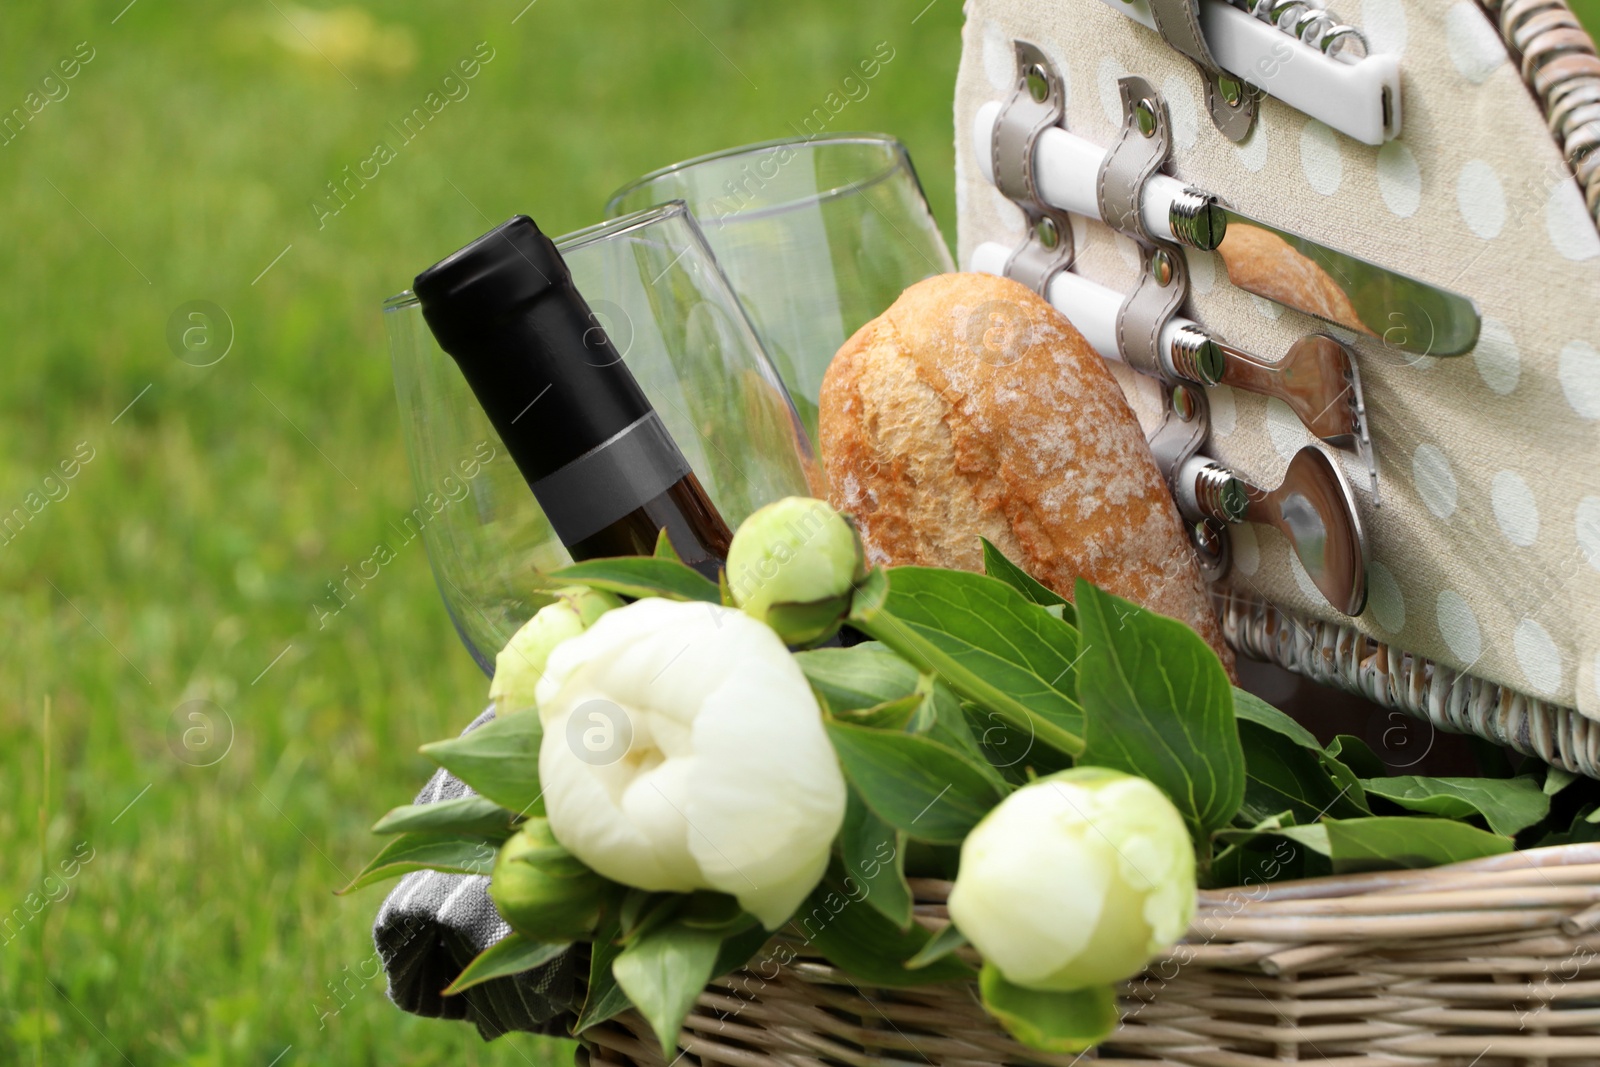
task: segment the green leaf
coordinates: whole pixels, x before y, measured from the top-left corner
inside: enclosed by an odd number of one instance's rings
[[[916,923],[905,931],[865,902],[863,885],[853,892],[841,870],[835,865],[793,918],[790,925],[807,943],[815,947],[831,962],[861,981],[877,986],[900,987],[921,985],[973,977],[972,969],[956,957],[947,957],[912,972],[903,965],[927,947],[931,935]]]
[[[1070,602],[1038,581],[1008,558],[986,538],[981,538],[985,574],[1005,582],[1029,600],[1044,607],[1060,606],[1063,610],[1062,619],[1070,625],[1076,625],[1076,611]]]
[[[524,972],[545,964],[570,948],[570,944],[562,943],[551,944],[529,941],[513,931],[474,958],[442,994],[446,996],[455,995],[484,982]]]
[[[832,713],[838,721],[868,728],[900,732],[907,730],[926,701],[921,694],[914,693],[866,708],[844,710]]]
[[[904,567],[874,572],[858,587],[849,622],[903,656],[921,671],[934,674],[960,696],[994,712],[1037,742],[1074,756],[1083,750],[1083,714],[1072,694],[1079,644],[1077,630],[1002,582],[983,575],[930,568]]]
[[[1239,687],[1232,687],[1236,719],[1257,724],[1283,736],[1298,746],[1320,752],[1323,747],[1311,732],[1291,717],[1254,694]]]
[[[1234,714],[1232,688],[1219,659],[1203,639],[1181,622],[1161,616],[1107,593],[1080,579],[1075,591],[1084,647],[1078,691],[1084,709],[1086,749],[1079,763],[1111,767],[1149,779],[1168,794],[1189,825],[1197,845],[1206,843],[1211,831],[1227,825],[1239,810],[1245,793],[1246,766]]]
[[[973,734],[960,700],[946,685],[931,676],[925,675],[919,680],[918,687],[924,698],[923,702],[911,724],[911,732],[925,735],[971,758],[974,765],[984,772],[994,786],[1003,793],[1008,791],[1004,778],[988,761],[982,748]]]
[[[722,941],[711,977],[716,978],[746,966],[766,944],[771,935],[757,923],[745,931],[727,936]]]
[[[826,727],[844,771],[870,809],[891,826],[915,838],[936,843],[958,844],[1001,797],[986,775],[971,760],[944,745],[924,737],[829,722]]]
[[[1348,768],[1326,756],[1316,738],[1300,724],[1247,691],[1234,688],[1234,708],[1248,775],[1241,813],[1255,823],[1287,808],[1298,822],[1311,822],[1321,816],[1354,817],[1369,814],[1361,787]]]
[[[839,834],[840,857],[846,871],[866,885],[868,903],[902,929],[908,929],[913,922],[913,897],[904,874],[905,839],[903,835],[873,812],[862,800],[857,790],[852,787],[849,791],[845,818]]]
[[[1360,779],[1385,777],[1388,773],[1388,767],[1363,740],[1352,735],[1343,734],[1335,736],[1325,750],[1327,755],[1348,768]]]
[[[813,689],[835,713],[872,707],[916,693],[919,676],[917,669],[880,643],[868,642],[848,648],[824,648],[796,653],[795,658]]]
[[[620,928],[615,914],[608,914],[602,921],[591,946],[590,968],[586,999],[571,1032],[576,1036],[593,1026],[611,1019],[631,1006],[626,994],[617,983],[612,968],[613,963],[623,950],[619,942]]]
[[[652,558],[673,561],[681,564],[682,560],[672,544],[665,527],[659,531]]]
[[[1542,791],[1548,796],[1554,797],[1580,778],[1577,773],[1561,768],[1548,765]]]
[[[429,869],[448,873],[478,875],[491,873],[497,854],[497,843],[484,838],[457,834],[412,832],[399,835],[386,845],[348,885],[337,892],[341,895],[390,878],[420,870]]]
[[[682,601],[700,601],[716,604],[722,602],[718,585],[682,563],[669,559],[653,557],[621,557],[587,560],[550,572],[543,580],[547,586],[580,584],[634,598],[662,597]]]
[[[980,977],[979,986],[985,1009],[1019,1042],[1037,1050],[1062,1054],[1078,1053],[1101,1042],[1115,1030],[1120,1021],[1115,991],[1108,985],[1067,992],[1055,992],[1031,990],[1009,983],[993,964],[985,962]]]
[[[1549,813],[1550,799],[1531,776],[1506,779],[1478,778],[1441,778],[1406,775],[1362,780],[1367,792],[1384,798],[1409,810],[1455,819],[1481,816],[1496,834],[1511,836],[1544,818]]]
[[[514,832],[514,814],[483,796],[465,796],[456,799],[426,804],[408,805],[394,808],[374,825],[373,833],[386,834],[418,831],[456,834],[503,841]]]
[[[684,1020],[714,972],[723,939],[715,933],[672,924],[658,928],[630,944],[613,961],[612,970],[618,984],[654,1030],[664,1055],[670,1059]]]
[[[922,950],[908,960],[904,965],[907,969],[918,970],[946,957],[968,944],[968,940],[952,922],[932,936]]]
[[[543,816],[537,758],[543,731],[537,709],[529,708],[496,718],[483,726],[459,737],[422,746],[421,752],[472,787],[478,794],[519,815]]]
[[[1326,821],[1318,825],[1326,829],[1334,871],[1339,874],[1388,869],[1424,868],[1510,852],[1513,848],[1513,840],[1461,823],[1439,820],[1422,821],[1415,817],[1398,816]]]

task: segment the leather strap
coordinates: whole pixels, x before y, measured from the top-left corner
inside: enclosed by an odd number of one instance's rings
[[[1029,230],[1007,260],[1003,273],[1044,294],[1052,277],[1069,266],[1074,258],[1073,235],[1068,214],[1043,202],[1038,193],[1033,162],[1037,139],[1044,130],[1062,123],[1064,116],[1065,86],[1057,70],[1037,45],[1019,39],[1013,42],[1017,78],[994,126],[990,148],[993,177],[997,188],[1023,210]],[[1036,99],[1030,80],[1042,79],[1045,92],[1043,99]],[[1047,231],[1054,234],[1055,244],[1047,245],[1040,235]]]
[[[1199,71],[1206,90],[1207,109],[1216,128],[1235,143],[1242,142],[1249,134],[1257,114],[1258,98],[1241,79],[1234,79],[1240,87],[1240,96],[1235,104],[1229,105],[1218,85],[1218,77],[1224,73],[1212,55],[1202,33],[1198,18],[1198,0],[1147,0],[1158,33],[1168,44],[1191,60]]]
[[[1097,180],[1096,196],[1101,219],[1111,228],[1149,245],[1154,239],[1144,225],[1139,205],[1143,187],[1147,179],[1168,161],[1171,146],[1170,119],[1164,101],[1146,80],[1136,75],[1119,79],[1118,86],[1123,109],[1123,129],[1101,164]],[[1147,135],[1140,129],[1137,114],[1141,105],[1148,105],[1155,127]]]
[[[1118,342],[1127,364],[1140,372],[1157,377],[1170,385],[1180,382],[1167,368],[1168,361],[1162,357],[1160,337],[1163,328],[1186,299],[1188,291],[1187,267],[1182,254],[1175,246],[1146,247],[1140,278],[1134,291],[1124,300],[1117,317]],[[1160,284],[1159,273],[1155,268],[1158,256],[1165,257],[1168,280],[1166,285]]]

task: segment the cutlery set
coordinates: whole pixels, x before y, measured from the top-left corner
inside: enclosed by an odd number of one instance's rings
[[[1218,196],[1165,173],[1170,164],[1170,120],[1161,95],[1141,77],[1119,80],[1124,125],[1114,145],[1105,148],[1063,128],[1062,83],[1050,60],[1032,43],[1016,41],[1017,78],[1009,97],[979,107],[971,133],[981,174],[1024,210],[1030,228],[1016,248],[988,241],[972,251],[971,269],[1013,277],[1034,288],[1069,319],[1101,356],[1161,380],[1166,401],[1164,419],[1150,439],[1209,577],[1228,568],[1228,527],[1244,521],[1272,526],[1284,534],[1309,577],[1334,608],[1353,617],[1365,609],[1368,549],[1355,497],[1340,465],[1315,444],[1298,451],[1277,488],[1267,489],[1201,454],[1210,430],[1204,387],[1226,385],[1281,401],[1322,444],[1354,453],[1367,469],[1373,506],[1380,506],[1377,473],[1358,364],[1356,338],[1413,356],[1450,357],[1469,353],[1477,342],[1481,319],[1473,300],[1233,209]],[[1219,64],[1282,100],[1369,144],[1381,144],[1399,129],[1398,58],[1366,54],[1366,38],[1325,11],[1305,4],[1257,0],[1248,10],[1216,0],[1199,0],[1200,24]],[[1186,254],[1218,254],[1233,286],[1332,324],[1348,341],[1327,332],[1307,333],[1274,360],[1243,350],[1179,309],[1190,303]],[[1136,241],[1142,252],[1141,278],[1131,293],[1120,293],[1072,271],[1071,214],[1098,220]],[[1269,78],[1251,79],[1260,56],[1294,55],[1296,62]],[[1105,0],[1135,19],[1152,26],[1147,0]]]

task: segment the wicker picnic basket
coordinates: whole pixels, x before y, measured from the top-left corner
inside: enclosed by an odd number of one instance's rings
[[[791,926],[776,936],[750,965],[709,985],[687,1020],[676,1059],[709,1067],[864,1067],[881,1064],[1031,1064],[1065,1067],[1084,1058],[1202,1067],[1246,1067],[1305,1062],[1369,1067],[1430,1064],[1493,1067],[1600,1063],[1600,842],[1528,850],[1431,869],[1368,873],[1204,891],[1187,939],[1120,990],[1123,1024],[1108,1042],[1079,1058],[1036,1052],[1015,1042],[983,1010],[974,984],[891,989],[863,987],[822,958]],[[1571,771],[1600,777],[1600,720],[1357,631],[1236,590],[1218,590],[1229,639],[1238,650],[1431,722],[1440,729],[1478,735]],[[1540,109],[1593,218],[1600,211],[1600,57],[1563,0],[1488,0],[1485,11]],[[578,1062],[589,1067],[668,1067],[646,1021],[632,1011],[585,1032]],[[918,921],[932,931],[947,925],[947,882],[913,879]]]
[[[1600,843],[1531,850],[1429,870],[1371,873],[1202,892],[1188,938],[1121,990],[1123,1026],[1091,1055],[1130,1063],[1229,1067],[1308,1062],[1369,1067],[1431,1064],[1494,1067],[1600,1063]],[[716,981],[702,994],[679,1039],[684,1058],[708,1067],[864,1067],[891,1062],[946,1065],[1008,1063],[1066,1067],[1077,1059],[1032,1051],[1012,1041],[984,1011],[973,988],[946,984],[910,989],[863,988],[795,940],[779,935],[748,967]],[[631,1012],[584,1033],[590,1067],[666,1067],[647,1022]],[[946,924],[946,882],[913,880],[919,922],[933,930]]]

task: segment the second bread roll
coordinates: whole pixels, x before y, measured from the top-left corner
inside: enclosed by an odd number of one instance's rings
[[[1015,281],[982,274],[949,274],[932,277],[909,288],[883,315],[861,328],[839,351],[825,375],[820,398],[820,446],[834,505],[855,516],[870,562],[881,565],[921,565],[982,570],[980,534],[1056,593],[1070,599],[1076,576],[1189,625],[1212,645],[1232,674],[1233,663],[1172,498],[1119,387],[1100,358],[1071,324],[1037,294]]]

